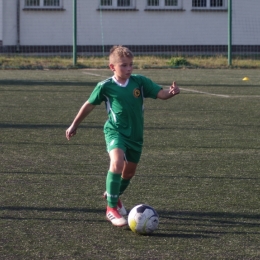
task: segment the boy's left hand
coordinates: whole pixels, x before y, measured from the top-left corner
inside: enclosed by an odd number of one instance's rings
[[[170,86],[169,93],[171,93],[173,96],[179,94],[180,92],[180,90],[176,83],[177,82],[173,82],[172,86]]]

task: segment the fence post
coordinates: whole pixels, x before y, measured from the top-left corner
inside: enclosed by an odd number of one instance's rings
[[[232,0],[228,0],[228,65],[231,66],[232,66]]]
[[[18,0],[16,2],[16,31],[17,35],[16,38],[17,36],[16,43],[16,52],[20,52],[20,1]]]
[[[77,0],[73,0],[73,66],[76,66],[77,64]]]

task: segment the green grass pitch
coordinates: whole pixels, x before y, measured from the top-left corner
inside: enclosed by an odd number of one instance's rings
[[[12,70],[0,71],[1,138],[0,143],[1,164],[0,171],[1,184],[0,193],[0,249],[1,259],[190,259],[260,259],[260,70],[222,70],[171,69],[167,70],[143,70],[134,72],[146,75],[163,86],[169,86],[175,79],[181,88],[181,94],[167,101],[145,99],[145,140],[143,154],[135,177],[122,199],[128,210],[140,203],[146,203],[154,207],[160,216],[159,228],[152,236],[139,236],[127,229],[115,228],[105,220],[105,202],[102,197],[109,160],[105,147],[102,129],[106,118],[104,105],[97,107],[81,125],[76,136],[67,142],[65,132],[82,104],[88,97],[97,82],[111,75],[109,70],[48,70],[32,71]],[[245,76],[249,77],[249,81],[242,80]]]

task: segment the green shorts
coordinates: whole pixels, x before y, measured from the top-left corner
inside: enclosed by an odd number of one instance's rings
[[[126,138],[119,133],[106,133],[105,135],[105,139],[108,153],[109,152],[116,148],[122,149],[124,151],[125,155],[125,160],[130,162],[137,163],[141,160],[140,159],[142,151],[142,144],[137,143],[130,140]]]

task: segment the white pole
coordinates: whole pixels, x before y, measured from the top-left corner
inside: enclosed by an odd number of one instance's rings
[[[17,31],[17,37],[16,52],[19,52],[20,50],[20,0],[17,0],[16,13],[17,22],[16,20]]]
[[[3,0],[0,0],[0,47],[3,43],[3,28],[4,24],[3,15]]]

